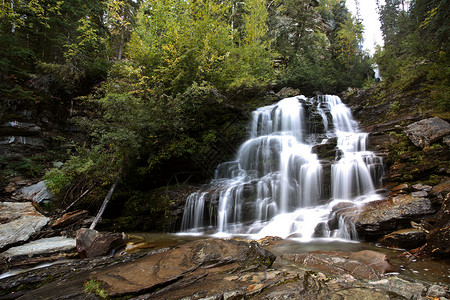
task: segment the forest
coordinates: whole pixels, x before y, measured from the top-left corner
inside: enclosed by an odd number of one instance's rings
[[[229,124],[257,107],[273,100],[273,92],[289,86],[306,95],[317,93],[337,94],[355,88],[375,89],[380,97],[396,90],[417,90],[428,98],[428,104],[448,114],[449,107],[449,90],[448,23],[450,6],[447,0],[416,0],[408,1],[390,0],[378,3],[384,46],[379,46],[373,57],[362,49],[363,24],[347,10],[346,0],[227,0],[223,1],[205,0],[182,1],[174,0],[107,0],[103,1],[57,0],[11,0],[1,2],[0,49],[0,96],[2,121],[8,121],[8,111],[18,105],[48,105],[56,107],[58,111],[82,137],[75,139],[62,135],[53,138],[53,142],[66,145],[62,151],[48,151],[45,155],[23,158],[13,162],[7,154],[1,156],[1,180],[18,173],[38,177],[44,175],[51,190],[65,206],[78,199],[98,205],[115,181],[122,182],[122,193],[152,181],[149,189],[164,185],[175,171],[191,170],[211,152],[211,146],[243,135],[242,129]],[[380,68],[382,81],[375,80],[373,69],[375,63]],[[62,166],[51,168],[49,161],[64,161]],[[226,128],[228,136],[222,136]],[[204,175],[199,181],[209,177]]]

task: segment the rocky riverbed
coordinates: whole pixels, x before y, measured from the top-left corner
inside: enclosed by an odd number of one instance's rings
[[[439,261],[440,268],[433,266],[434,260],[421,261],[437,276],[433,277],[410,277],[405,270],[419,272],[413,261],[422,259],[405,256],[400,252],[380,251],[375,248],[368,250],[362,244],[323,244],[324,251],[311,251],[311,246],[270,236],[258,241],[202,238],[192,241],[179,236],[171,236],[171,242],[180,244],[158,249],[153,248],[131,253],[125,251],[120,254],[93,258],[60,260],[50,265],[43,265],[37,269],[26,270],[18,274],[4,274],[0,284],[4,299],[99,299],[108,297],[115,299],[218,299],[427,299],[449,299],[450,265],[443,261]],[[350,251],[331,251],[325,248],[344,248]],[[147,247],[156,247],[150,243]]]

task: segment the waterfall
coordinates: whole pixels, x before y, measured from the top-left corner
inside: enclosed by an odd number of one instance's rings
[[[342,218],[334,228],[330,228],[329,222],[336,204],[343,202],[350,202],[354,204],[380,199],[375,189],[380,185],[383,172],[382,159],[366,149],[368,135],[358,130],[357,123],[352,117],[350,110],[337,96],[323,95],[312,98],[301,96],[286,98],[275,104],[259,108],[253,112],[248,140],[241,145],[235,160],[221,164],[217,167],[213,181],[203,189],[190,195],[187,199],[182,224],[182,232],[227,235],[243,234],[256,238],[272,235],[299,238],[307,240],[315,237],[349,239],[356,239],[356,230]]]

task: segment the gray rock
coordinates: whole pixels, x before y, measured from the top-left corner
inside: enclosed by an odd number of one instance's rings
[[[450,135],[448,136],[447,136],[443,138],[443,142],[449,147],[450,147]]]
[[[432,297],[445,297],[447,294],[446,290],[441,286],[437,285],[431,285],[428,290],[427,292],[427,296]]]
[[[6,258],[11,258],[19,256],[32,256],[44,254],[51,254],[59,252],[65,252],[76,249],[76,243],[75,239],[65,237],[61,236],[56,236],[58,237],[54,237],[36,240],[20,246],[10,248],[0,255]]]
[[[317,251],[301,254],[286,254],[281,256],[282,259],[289,260],[302,265],[304,268],[316,270],[330,274],[337,274],[341,275],[348,274],[355,278],[366,279],[378,279],[386,273],[395,271],[392,265],[387,261],[387,256],[378,252],[367,250],[355,252],[326,251]]]
[[[45,200],[49,200],[52,198],[52,194],[50,192],[47,188],[45,181],[41,181],[37,183],[28,187],[25,187],[21,189],[22,196],[21,196],[23,199],[35,201],[35,202],[39,203]]]
[[[359,235],[364,238],[369,237],[376,237],[390,233],[408,224],[411,218],[426,216],[435,212],[429,199],[420,197],[416,197],[406,194],[399,194],[398,196],[383,200],[371,202],[357,208],[353,208],[343,209],[336,212],[336,217],[342,217],[351,224],[354,224]]]
[[[418,184],[414,184],[413,187],[415,190],[419,191],[423,191],[427,192],[431,190],[432,188],[432,186],[427,185],[419,183]]]
[[[427,197],[428,195],[428,193],[424,190],[420,191],[419,191],[411,193],[412,196],[415,197]]]
[[[34,234],[46,225],[50,220],[50,219],[40,214],[30,202],[0,202],[0,209],[1,213],[0,220],[0,249],[18,242],[26,241]]]
[[[406,134],[415,145],[422,148],[429,146],[433,143],[446,136],[450,134],[450,124],[444,120],[435,117],[433,118],[425,119],[408,125],[404,131]]]
[[[423,290],[425,288],[423,284],[410,282],[406,280],[396,277],[390,277],[388,278],[373,282],[369,282],[373,285],[377,287],[392,293],[399,295],[408,299],[419,299]]]

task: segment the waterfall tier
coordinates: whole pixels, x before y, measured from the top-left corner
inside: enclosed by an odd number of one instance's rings
[[[242,234],[251,235],[256,238],[271,235],[280,236],[284,238],[291,236],[306,239],[318,237],[353,239],[357,236],[354,230],[342,219],[334,226],[330,226],[330,219],[333,213],[333,209],[339,202],[350,202],[356,204],[381,198],[375,193],[375,188],[380,185],[383,172],[382,159],[366,149],[368,135],[359,131],[350,111],[337,96],[324,95],[311,98],[300,96],[284,99],[276,104],[259,108],[253,113],[248,140],[240,146],[236,160],[220,164],[217,168],[214,180],[205,188],[190,195],[187,199],[182,224],[182,231],[188,233]]]

